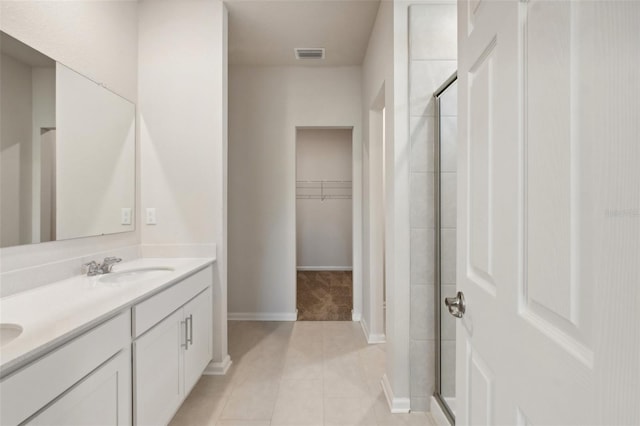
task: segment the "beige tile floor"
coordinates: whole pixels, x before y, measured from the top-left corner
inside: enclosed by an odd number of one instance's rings
[[[173,419],[170,425],[263,426],[321,426],[344,426],[351,425],[376,426],[435,425],[428,413],[390,414],[380,383],[384,370],[385,358],[384,345],[367,345],[358,322],[260,322],[230,321],[228,330],[229,338],[229,351],[234,363],[226,376],[203,376]]]

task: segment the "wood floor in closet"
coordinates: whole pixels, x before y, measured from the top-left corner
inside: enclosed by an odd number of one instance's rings
[[[351,271],[297,271],[297,305],[299,321],[351,321],[353,305],[353,283]]]

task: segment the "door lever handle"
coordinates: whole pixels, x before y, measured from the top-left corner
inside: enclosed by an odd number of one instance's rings
[[[449,297],[445,298],[445,304],[448,309],[450,314],[457,318],[462,318],[466,310],[464,295],[460,290],[455,297]]]

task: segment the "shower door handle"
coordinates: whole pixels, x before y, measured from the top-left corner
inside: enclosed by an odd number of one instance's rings
[[[449,297],[445,298],[445,304],[448,309],[450,314],[457,318],[462,318],[464,314],[466,309],[464,295],[460,290],[455,297]]]

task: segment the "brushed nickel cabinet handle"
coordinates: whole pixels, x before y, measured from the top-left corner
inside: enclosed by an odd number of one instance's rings
[[[188,318],[184,320],[186,321],[181,321],[181,325],[184,325],[184,343],[180,345],[186,350],[188,350],[188,322]]]
[[[189,328],[189,335],[188,333],[187,343],[193,345],[193,316],[191,313],[186,319],[189,325],[188,330]]]

